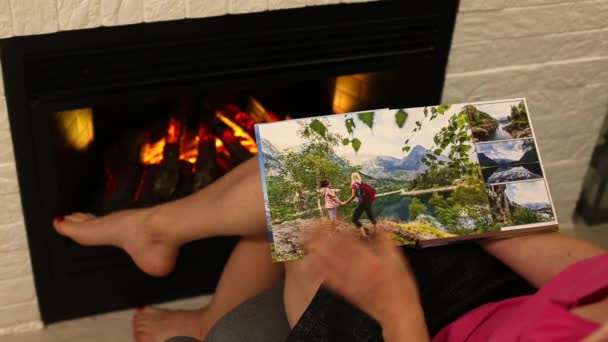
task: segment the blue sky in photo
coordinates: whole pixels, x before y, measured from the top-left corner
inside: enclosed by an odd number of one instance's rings
[[[412,129],[416,127],[416,121],[424,120],[423,108],[411,108],[406,110],[408,118],[403,128],[399,128],[394,121],[397,110],[379,110],[375,111],[373,130],[357,118],[357,113],[338,115],[331,115],[323,117],[323,121],[329,124],[331,132],[340,134],[344,138],[351,138],[356,137],[362,141],[362,146],[356,154],[351,146],[338,146],[335,150],[338,155],[356,164],[378,156],[389,156],[397,158],[403,158],[408,154],[401,150],[405,144],[405,140],[410,137]],[[309,124],[313,119],[294,120],[258,125],[259,133],[261,137],[269,141],[280,151],[298,148],[305,142],[297,135],[299,128],[298,121]],[[463,106],[453,106],[443,115],[439,115],[432,121],[427,120],[423,122],[423,129],[413,134],[409,142],[411,148],[419,144],[429,149],[434,145],[433,138],[448,122],[450,118],[460,110]],[[356,126],[354,134],[350,137],[344,123],[347,118],[353,118]]]
[[[524,140],[515,140],[511,141],[507,141],[491,143],[477,144],[476,147],[477,153],[482,153],[491,158],[495,160],[502,159],[519,160],[524,153],[522,147]]]
[[[510,115],[511,111],[511,106],[516,106],[522,101],[520,100],[516,101],[512,101],[487,104],[475,105],[478,110],[486,113],[498,120],[502,119],[506,119],[506,117]]]
[[[509,199],[514,202],[519,204],[534,203],[543,203],[550,204],[548,193],[543,179],[538,181],[534,181],[506,184],[506,188],[505,192]]]

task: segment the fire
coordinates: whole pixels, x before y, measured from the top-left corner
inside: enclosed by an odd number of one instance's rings
[[[174,118],[169,119],[169,124],[167,132],[167,142],[171,144],[173,143],[177,143],[179,139],[181,132],[181,126],[180,122],[176,119]]]
[[[230,128],[231,128],[234,133],[234,136],[238,138],[241,145],[246,148],[249,152],[253,154],[257,154],[258,150],[255,140],[243,129],[233,121],[218,111],[215,116],[219,119]]]
[[[202,123],[197,133],[185,128],[179,120],[175,118],[171,118],[168,124],[166,133],[164,137],[154,142],[148,141],[143,144],[140,151],[140,160],[145,165],[158,165],[163,163],[165,145],[179,143],[179,148],[180,154],[179,159],[194,165],[197,161],[198,155],[198,147],[200,143],[209,139],[215,140],[217,162],[225,171],[229,170],[231,165],[230,158],[230,153],[222,140],[228,139],[231,143],[236,141],[248,151],[253,154],[258,154],[258,149],[256,143],[253,137],[248,133],[247,128],[252,129],[254,123],[258,121],[248,114],[239,110],[237,106],[231,105],[226,106],[227,113],[216,112],[216,118],[230,128],[219,137],[212,134],[208,127]],[[253,100],[258,114],[258,119],[276,121],[276,116],[272,113],[266,111],[257,101]],[[234,116],[234,119],[229,118],[230,115]]]
[[[163,138],[158,141],[153,143],[146,142],[142,147],[140,154],[140,158],[143,164],[147,165],[151,165],[160,164],[163,159],[163,153],[166,142],[165,138]]]
[[[179,159],[190,163],[195,164],[198,157],[198,146],[200,139],[199,135],[197,135],[192,132],[186,131],[182,136],[180,143],[180,155]]]

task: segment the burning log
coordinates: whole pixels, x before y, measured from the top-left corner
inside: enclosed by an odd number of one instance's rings
[[[207,126],[203,123],[200,124],[199,132],[198,157],[195,166],[195,171],[192,190],[196,191],[210,184],[221,176],[221,170],[217,162],[216,147],[216,138],[211,133]]]
[[[169,124],[166,140],[166,145],[164,146],[162,162],[156,167],[151,170],[155,176],[152,189],[154,197],[159,200],[166,201],[171,199],[177,188],[179,180],[179,170],[178,163],[180,155],[180,148],[179,144],[181,133],[181,123],[176,119],[171,118]]]

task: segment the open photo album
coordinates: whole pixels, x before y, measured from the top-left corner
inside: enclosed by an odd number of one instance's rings
[[[525,99],[506,100],[400,109],[383,109],[315,117],[256,125],[255,129],[273,261],[286,261],[304,257],[302,233],[322,222],[335,229],[351,231],[365,238],[380,230],[388,233],[397,244],[425,247],[472,239],[503,237],[557,229],[558,224]]]

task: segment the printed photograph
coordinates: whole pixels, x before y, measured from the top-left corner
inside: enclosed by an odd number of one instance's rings
[[[494,221],[501,226],[513,226],[546,222],[554,221],[555,218],[544,179],[532,181],[502,184],[488,186],[488,196]]]
[[[389,232],[396,243],[413,245],[421,241],[487,232],[499,229],[494,223],[465,111],[462,106],[443,105],[402,110],[385,110],[337,115],[257,125],[256,131],[264,184],[264,189],[274,260],[281,261],[301,258],[303,254],[301,238],[302,231],[318,225],[320,219],[335,229],[346,230],[365,238],[371,236],[379,229]]]
[[[542,178],[543,176],[535,144],[533,139],[522,139],[488,143],[479,143],[475,144],[478,160],[482,168],[483,177],[485,182],[489,184]]]
[[[532,138],[532,132],[526,107],[523,100],[500,102],[484,104],[468,105],[465,108],[475,141],[491,141],[506,140],[520,138]]]

